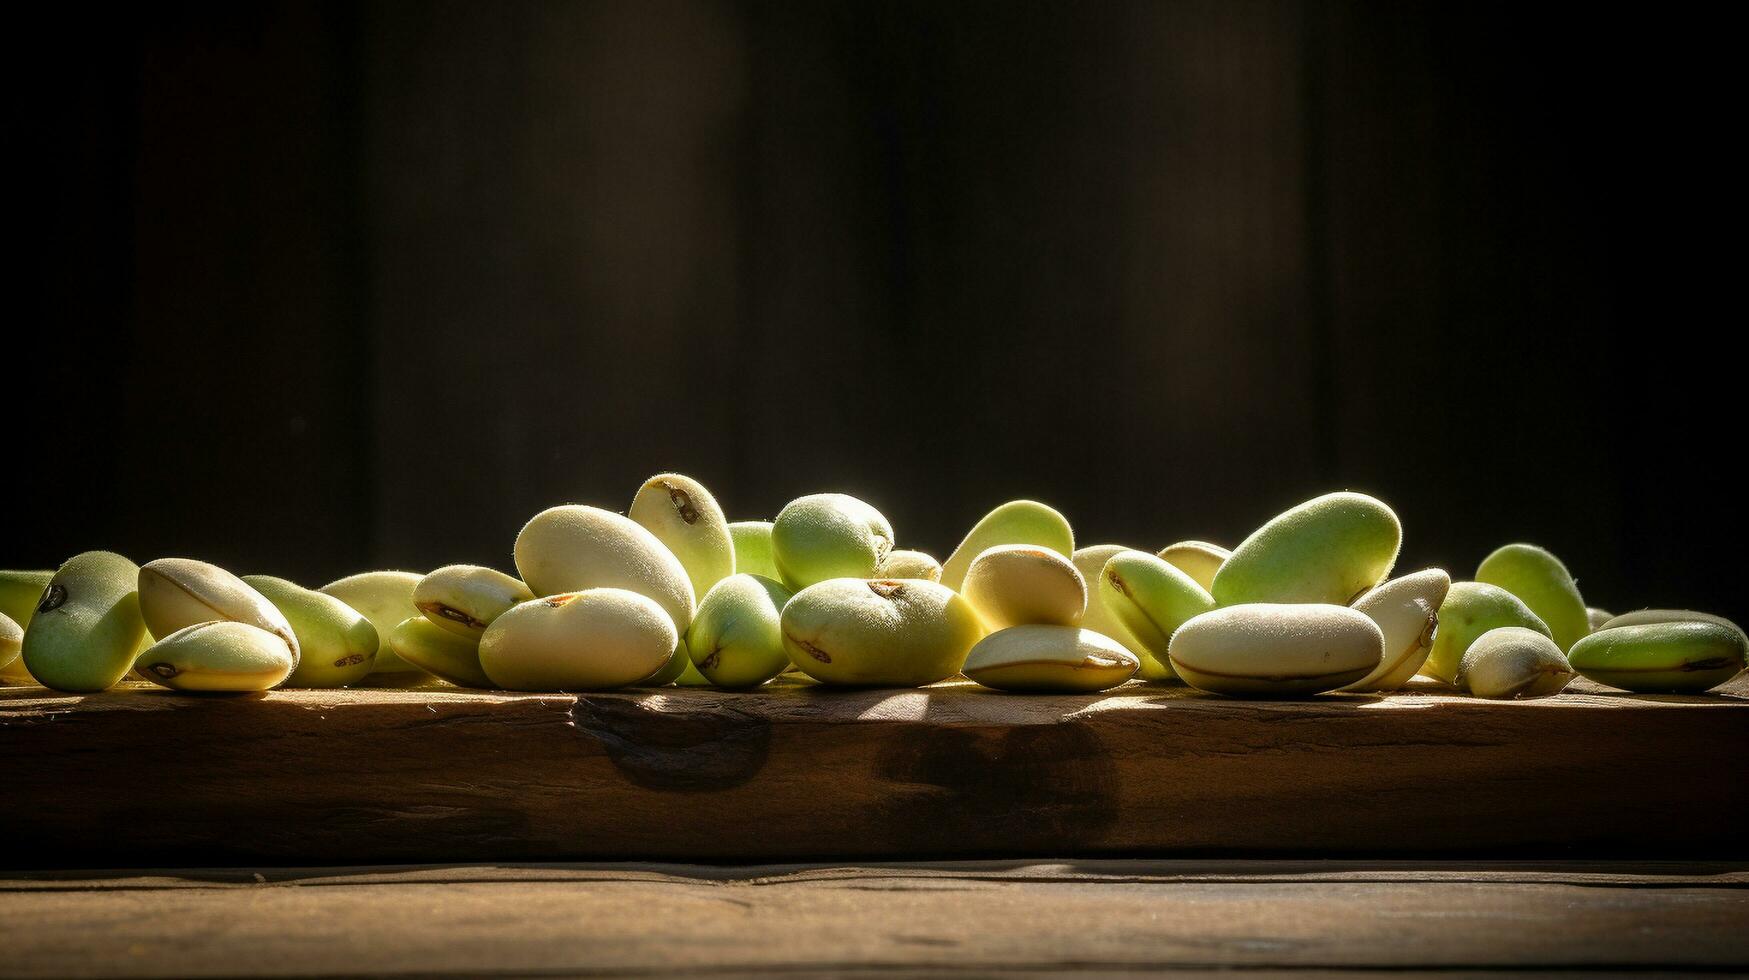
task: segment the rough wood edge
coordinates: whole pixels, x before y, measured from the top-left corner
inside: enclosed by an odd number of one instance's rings
[[[1046,883],[1337,883],[1560,884],[1605,887],[1704,887],[1749,888],[1749,862],[1568,860],[1523,860],[1519,861],[1075,859],[1048,860],[808,862],[732,865],[632,862],[487,863],[310,867],[49,870],[0,872],[0,892],[244,888],[272,885],[294,886],[637,881],[753,886],[803,882],[954,879]]]

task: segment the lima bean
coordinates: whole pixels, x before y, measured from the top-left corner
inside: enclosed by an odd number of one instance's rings
[[[22,654],[0,669],[0,686],[24,686],[39,685],[36,679],[31,675],[26,667]]]
[[[877,571],[876,577],[895,579],[917,579],[939,582],[942,572],[942,566],[933,556],[920,551],[896,549],[888,554]]]
[[[296,688],[336,688],[358,683],[372,672],[381,640],[373,624],[355,609],[333,596],[303,587],[286,579],[263,575],[245,575],[241,580],[264,596],[284,615],[298,638],[300,650],[299,664],[281,686]]]
[[[166,636],[140,654],[135,667],[143,677],[161,686],[180,691],[241,693],[267,691],[288,678],[296,662],[282,636],[238,620],[198,622]]]
[[[1727,627],[1744,639],[1745,646],[1749,648],[1749,638],[1737,624],[1727,618],[1699,611],[1680,609],[1648,608],[1633,611],[1608,618],[1597,629],[1631,625],[1643,625],[1670,622],[1708,622]]]
[[[1450,588],[1449,574],[1440,569],[1428,569],[1388,581],[1365,594],[1351,607],[1372,619],[1380,627],[1384,640],[1384,654],[1378,667],[1364,678],[1342,689],[1355,692],[1399,690],[1420,670],[1431,652],[1439,620],[1438,612]]]
[[[646,528],[673,553],[687,573],[696,599],[701,599],[712,585],[737,571],[736,553],[727,518],[716,500],[700,482],[682,474],[664,473],[648,479],[635,495],[628,513],[630,519]]]
[[[205,622],[228,621],[243,622],[279,636],[290,648],[294,669],[302,653],[295,632],[280,610],[263,595],[229,571],[206,562],[183,558],[160,558],[142,565],[138,574],[139,605],[148,631],[160,641],[184,628]]]
[[[386,675],[380,682],[406,684],[424,672],[403,660],[389,647],[387,640],[396,625],[409,616],[419,614],[412,597],[423,576],[417,573],[395,570],[360,572],[331,582],[317,591],[338,599],[365,617],[379,636],[379,647],[368,677]]]
[[[1124,545],[1103,544],[1080,547],[1069,557],[1087,585],[1087,603],[1081,622],[1081,627],[1112,639],[1136,655],[1142,664],[1154,663],[1145,648],[1134,638],[1118,619],[1105,600],[1100,585],[1101,574],[1110,558],[1121,552],[1135,550]]]
[[[1378,666],[1383,654],[1383,635],[1375,621],[1346,606],[1308,603],[1280,604],[1228,605],[1192,618],[1173,634],[1168,652],[1176,675],[1198,690],[1238,697],[1289,697],[1330,692],[1364,678]]]
[[[767,521],[743,521],[728,524],[734,551],[736,571],[759,575],[772,579],[780,578],[772,558],[772,547],[771,543],[773,524]]]
[[[978,521],[944,563],[940,583],[956,591],[960,590],[972,562],[978,555],[992,546],[1008,544],[1026,544],[1049,548],[1063,555],[1072,554],[1075,549],[1073,532],[1067,520],[1061,513],[1045,504],[1030,500],[1015,500],[998,506]]]
[[[1346,606],[1387,578],[1395,562],[1401,543],[1401,525],[1388,506],[1368,495],[1344,491],[1313,498],[1271,519],[1239,544],[1218,570],[1208,591],[1221,606],[1248,603],[1320,603]]]
[[[55,573],[51,570],[39,570],[27,571],[5,570],[0,572],[0,613],[8,616],[22,627],[27,627],[30,619]]]
[[[1523,627],[1502,627],[1488,631],[1476,639],[1461,658],[1456,684],[1478,698],[1497,699],[1537,698],[1560,693],[1572,678],[1573,669],[1555,641],[1535,630]]]
[[[462,638],[476,640],[496,617],[515,605],[536,598],[522,581],[495,569],[474,565],[459,564],[441,567],[424,576],[415,587],[412,596],[414,607],[434,624]]]
[[[458,686],[477,688],[491,688],[495,686],[481,667],[479,651],[480,638],[460,635],[421,615],[408,617],[395,627],[388,639],[388,644],[401,659],[435,676]]]
[[[707,683],[697,671],[691,660],[687,645],[686,633],[679,634],[676,652],[655,673],[637,682],[635,686],[646,687],[659,687],[671,684],[680,685],[683,680],[687,682],[686,686],[698,686]],[[696,622],[696,609],[693,620]]]
[[[1514,543],[1502,546],[1486,557],[1477,569],[1475,580],[1500,587],[1517,597],[1549,627],[1553,640],[1564,651],[1591,631],[1585,604],[1572,576],[1564,564],[1548,550],[1531,544]]]
[[[940,584],[919,580],[872,580],[841,578],[818,583],[796,593],[784,607],[780,621],[785,649],[792,663],[815,679],[827,684],[914,687],[936,682],[959,673],[971,648],[985,632],[976,612],[960,594]]]
[[[773,561],[785,586],[796,591],[819,582],[840,577],[872,578],[894,544],[894,532],[889,522],[877,509],[854,497],[836,492],[804,496],[786,504],[774,523],[772,539]]]
[[[1188,540],[1175,543],[1160,550],[1157,556],[1183,571],[1206,590],[1212,587],[1215,575],[1232,552],[1226,548],[1207,542],[1195,540]]]
[[[973,560],[959,590],[992,631],[1025,624],[1075,626],[1079,624],[1087,604],[1087,584],[1068,557],[1051,549],[1035,545],[1013,544],[989,547]]]
[[[792,594],[779,582],[763,576],[739,573],[719,581],[703,598],[688,634],[686,644],[690,661],[707,681],[722,688],[741,689],[759,686],[779,674],[791,664],[783,643],[780,613]]]
[[[674,658],[681,668],[680,673],[671,681],[676,687],[704,687],[713,686],[711,681],[702,674],[692,659],[683,636],[680,647]]]
[[[1580,640],[1567,657],[1575,671],[1594,681],[1638,693],[1701,693],[1726,682],[1743,670],[1746,661],[1743,634],[1733,627],[1716,622],[1690,620],[1607,627]]]
[[[105,690],[119,682],[133,666],[135,657],[147,635],[139,606],[137,587],[138,567],[121,555],[96,550],[72,557],[57,571],[44,591],[22,639],[22,658],[29,673],[48,688],[80,694]]]
[[[1525,627],[1552,638],[1548,627],[1519,598],[1496,586],[1474,582],[1452,583],[1438,612],[1438,627],[1434,636],[1433,646],[1420,672],[1449,684],[1455,684],[1463,655],[1476,639],[1490,630],[1502,627]]]
[[[0,612],[0,669],[10,666],[20,657],[24,630],[9,616]]]
[[[1141,665],[1138,657],[1111,638],[1077,626],[1029,624],[1009,627],[989,634],[972,647],[962,668],[966,676],[981,685],[1007,691],[1094,692],[1109,689],[1127,681]]]
[[[1145,680],[1165,680],[1174,676],[1169,657],[1169,645],[1174,632],[1192,618],[1216,608],[1215,600],[1186,573],[1154,555],[1139,551],[1126,551],[1113,556],[1101,571],[1098,586],[1102,601],[1111,610],[1130,636],[1147,651],[1137,675]]]
[[[53,576],[53,571],[0,570],[0,615],[8,616],[22,629],[26,628],[38,602]],[[0,685],[33,685],[37,683],[27,670],[21,656],[0,667]]]
[[[553,596],[603,588],[622,589],[650,597],[670,616],[678,635],[684,635],[694,612],[695,596],[687,571],[671,551],[647,529],[626,517],[598,508],[579,505],[562,505],[545,510],[531,519],[519,533],[514,546],[515,565],[534,596]]]
[[[668,612],[654,599],[625,589],[603,587],[539,598],[513,607],[488,626],[478,645],[480,666],[495,686],[511,691],[569,691],[611,689],[637,684],[661,670],[681,649],[681,639]]]

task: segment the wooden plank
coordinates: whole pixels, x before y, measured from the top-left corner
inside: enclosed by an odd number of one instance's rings
[[[22,859],[42,866],[635,858],[721,861],[850,858],[1177,854],[1729,857],[1749,854],[1742,835],[1714,832],[1749,819],[1749,790],[1733,768],[1749,748],[1749,700],[1741,677],[1729,693],[1697,697],[1634,696],[1591,688],[1536,702],[1489,703],[1424,689],[1388,697],[1338,697],[1279,703],[1228,701],[1169,686],[1134,684],[1102,695],[1018,697],[953,683],[920,690],[835,691],[793,684],[738,694],[685,688],[562,696],[455,691],[286,691],[248,698],[200,698],[140,687],[84,698],[28,689],[0,690],[0,767],[13,835],[34,845]]]
[[[1177,968],[1404,969],[1730,969],[1749,964],[1749,886],[1743,865],[1688,865],[1663,868],[1557,863],[1506,870],[1442,864],[1371,865],[1139,862],[776,867],[627,866],[346,869],[253,875],[206,872],[53,880],[0,879],[0,919],[9,929],[0,973],[15,976],[612,974],[687,970],[729,974],[1026,970],[1036,972]]]
[[[411,864],[335,867],[205,867],[149,869],[53,869],[0,871],[0,892],[175,888],[245,888],[265,884],[427,884],[657,881],[769,884],[775,882],[955,878],[969,880],[1044,882],[1263,883],[1368,882],[1386,884],[1557,884],[1631,888],[1749,886],[1749,863],[1700,860],[1415,860],[1074,858],[1057,860],[1029,859],[727,865],[617,861],[504,864]]]

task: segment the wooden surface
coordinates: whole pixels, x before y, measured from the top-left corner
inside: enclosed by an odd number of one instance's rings
[[[1420,855],[1746,858],[1749,791],[1741,772],[1749,741],[1749,701],[1740,677],[1729,694],[1664,698],[1587,690],[1533,702],[1487,702],[1430,692],[1270,703],[1223,700],[1171,686],[1133,684],[1102,695],[1028,697],[998,694],[962,683],[920,690],[837,691],[796,685],[738,694],[673,688],[571,696],[458,691],[288,691],[249,697],[193,697],[140,686],[84,698],[30,689],[0,690],[0,777],[9,838],[31,842],[11,860],[46,867],[626,859],[714,861],[1131,855]]]
[[[1521,970],[1717,970],[1749,967],[1749,864],[1443,863],[1066,861],[1053,862],[720,867],[638,865],[496,866],[18,875],[0,878],[1,976],[422,975],[615,975],[684,972],[741,975],[840,973],[1055,973],[1185,968]]]

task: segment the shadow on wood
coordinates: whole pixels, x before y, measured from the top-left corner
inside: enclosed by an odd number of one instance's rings
[[[6,785],[13,834],[34,846],[22,859],[39,866],[534,860],[617,858],[701,861],[1067,855],[1409,855],[1727,857],[1749,853],[1741,834],[1708,832],[1749,818],[1749,789],[1731,768],[1749,747],[1749,698],[1733,693],[1693,697],[1636,697],[1577,684],[1573,693],[1534,702],[1487,702],[1424,690],[1384,697],[1327,697],[1294,702],[1233,702],[1172,687],[1134,684],[1101,695],[1018,697],[956,683],[918,690],[837,691],[796,684],[737,694],[690,688],[551,696],[461,691],[281,691],[249,699],[201,698],[136,687],[84,698],[22,688],[0,692],[0,785]]]

